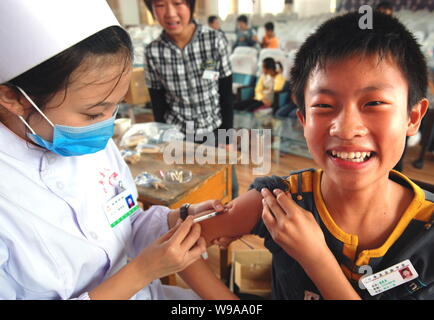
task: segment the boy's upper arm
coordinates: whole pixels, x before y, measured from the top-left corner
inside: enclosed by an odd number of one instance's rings
[[[251,233],[258,222],[261,218],[262,210],[262,195],[256,190],[251,190],[228,203],[229,210],[221,215],[199,222],[202,229],[202,235],[209,245],[214,240],[221,237],[237,237]]]
[[[263,206],[262,205],[262,196],[260,192],[263,188],[267,188],[272,191],[277,188],[285,191],[288,190],[288,185],[282,177],[274,176],[257,178],[252,184],[249,191],[239,196],[228,204],[229,210],[223,214],[210,219],[199,222],[202,228],[202,236],[210,243],[214,240],[221,237],[235,237],[253,233],[264,238],[270,238],[268,231],[263,223],[261,219]]]

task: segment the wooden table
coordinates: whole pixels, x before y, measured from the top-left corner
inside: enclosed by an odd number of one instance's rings
[[[160,178],[160,170],[165,170],[177,168],[190,169],[193,175],[191,181],[183,184],[165,183],[168,190],[157,189],[145,187],[137,186],[139,197],[139,201],[143,203],[145,209],[153,205],[163,205],[173,209],[179,208],[183,203],[197,203],[212,199],[219,199],[224,204],[228,202],[232,199],[232,165],[227,162],[227,164],[178,165],[165,163],[162,153],[142,155],[141,160],[134,164],[130,164],[129,167],[134,178],[144,170]],[[163,283],[174,285],[176,284],[176,275],[172,275],[162,279]],[[220,255],[222,265],[227,266],[227,251],[221,248]],[[227,277],[227,269],[223,267],[221,277]],[[184,152],[184,157],[188,155]]]
[[[167,170],[177,168],[190,169],[193,175],[191,181],[186,183],[165,183],[168,190],[137,186],[139,194],[139,201],[143,202],[146,208],[152,205],[163,205],[173,209],[178,208],[185,203],[197,203],[212,199],[218,199],[225,203],[230,202],[232,195],[232,165],[228,164],[223,164],[185,165],[165,164],[162,153],[148,154],[141,157],[141,161],[133,165],[129,165],[134,178],[140,173],[146,171],[160,178],[160,170]]]

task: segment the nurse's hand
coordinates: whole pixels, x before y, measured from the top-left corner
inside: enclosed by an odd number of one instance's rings
[[[200,237],[200,225],[193,223],[193,219],[190,215],[186,220],[178,224],[164,235],[143,250],[137,258],[139,261],[138,265],[141,266],[144,277],[150,281],[181,271],[200,258],[202,254],[206,251],[206,243],[204,238]]]
[[[261,193],[263,197],[263,207],[262,218],[267,228],[275,242],[281,246],[285,251],[289,255],[299,262],[305,268],[310,268],[318,265],[322,257],[327,256],[330,251],[325,241],[324,235],[320,227],[313,216],[312,213],[302,208],[287,194],[280,190],[274,190],[274,195],[267,189],[263,189]]]

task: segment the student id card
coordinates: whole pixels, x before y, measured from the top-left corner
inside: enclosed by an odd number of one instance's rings
[[[219,78],[219,72],[217,71],[207,69],[207,70],[204,71],[203,76],[202,78],[206,80],[210,80],[217,81]]]
[[[365,277],[361,279],[362,283],[367,289],[371,296],[374,296],[410,281],[418,277],[418,274],[412,264],[410,260],[406,260],[402,262],[395,265],[384,270],[369,276]]]
[[[136,211],[139,209],[139,205],[135,203],[135,201],[131,192],[127,190],[122,191],[122,192],[111,199],[104,205],[104,210],[109,223],[112,228],[113,228]]]

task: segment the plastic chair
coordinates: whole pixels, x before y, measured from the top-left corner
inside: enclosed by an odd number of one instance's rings
[[[256,48],[252,47],[243,46],[239,46],[234,49],[233,54],[241,54],[250,55],[256,57],[257,57],[258,53],[258,51]]]
[[[257,63],[257,57],[247,54],[239,54],[235,53],[230,56],[230,61],[232,66],[233,88],[233,92],[236,96],[236,101],[245,100],[239,97],[238,89],[242,87],[248,87],[254,85],[256,79]]]

